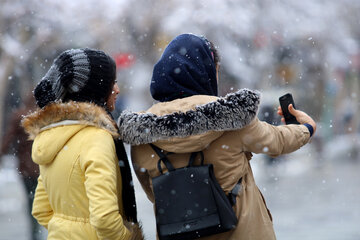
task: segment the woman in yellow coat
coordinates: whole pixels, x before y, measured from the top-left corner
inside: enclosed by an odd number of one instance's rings
[[[109,112],[113,110],[115,102],[119,89],[116,83],[116,67],[113,59],[101,51],[89,49],[73,49],[64,52],[56,59],[48,72],[36,87],[34,93],[39,109],[23,119],[22,125],[34,141],[32,151],[32,160],[40,166],[40,175],[35,195],[32,214],[42,226],[48,229],[48,239],[72,239],[76,240],[109,239],[142,239],[141,232],[137,223],[135,199],[130,170],[122,142],[118,140],[118,130]]]

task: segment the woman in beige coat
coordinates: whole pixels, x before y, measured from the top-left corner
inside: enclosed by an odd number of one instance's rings
[[[120,132],[124,141],[132,145],[131,155],[136,174],[150,201],[154,202],[154,195],[152,189],[152,178],[160,175],[156,165],[159,158],[148,143],[152,143],[166,152],[176,153],[168,156],[174,167],[178,168],[186,166],[191,152],[202,151],[205,157],[205,163],[213,164],[216,178],[227,195],[238,183],[242,186],[237,193],[234,208],[238,221],[237,227],[230,231],[202,238],[202,239],[263,240],[271,240],[276,238],[274,232],[271,214],[260,191],[256,185],[250,163],[253,153],[264,153],[274,157],[295,151],[307,143],[316,126],[315,122],[306,114],[290,107],[290,111],[302,125],[273,126],[259,120],[256,116],[260,98],[258,92],[245,89],[229,94],[224,97],[217,97],[217,76],[218,56],[211,43],[203,38],[188,34],[183,34],[174,39],[165,50],[164,54],[154,68],[151,86],[151,91],[153,98],[160,101],[145,112],[141,113],[124,112],[119,119]]]

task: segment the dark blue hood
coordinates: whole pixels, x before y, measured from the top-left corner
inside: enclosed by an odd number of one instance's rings
[[[218,93],[217,88],[216,69],[210,48],[210,46],[206,39],[190,34],[182,34],[172,40],[165,50],[162,56],[158,62],[154,67],[152,79],[150,88],[152,96],[154,99],[162,102],[169,101],[194,95],[210,95],[217,96]]]

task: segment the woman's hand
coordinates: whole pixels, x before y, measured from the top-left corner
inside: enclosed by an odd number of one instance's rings
[[[306,123],[310,124],[313,128],[315,134],[316,128],[316,124],[315,122],[309,115],[302,111],[298,110],[295,109],[291,103],[288,107],[289,111],[296,119],[300,124],[304,124]],[[277,113],[281,116],[282,116],[281,120],[284,124],[285,123],[285,119],[284,119],[282,110],[280,106],[279,105]]]

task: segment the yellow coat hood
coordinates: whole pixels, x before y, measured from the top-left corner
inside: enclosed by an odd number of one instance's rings
[[[55,103],[38,110],[22,119],[22,125],[28,134],[30,139],[34,140],[32,151],[32,158],[35,163],[42,165],[51,163],[55,158],[60,150],[66,147],[67,142],[82,129],[88,126],[95,126],[107,130],[114,137],[118,137],[117,129],[115,123],[102,108],[94,104],[82,102],[70,102],[66,103]]]
[[[66,144],[69,140],[81,130],[87,126],[85,125],[73,125],[68,127],[61,126],[46,130],[41,132],[35,139],[33,144],[32,153],[32,158],[34,162],[40,165],[51,163],[55,158],[60,150],[67,147]],[[53,144],[49,144],[50,141]]]

